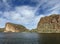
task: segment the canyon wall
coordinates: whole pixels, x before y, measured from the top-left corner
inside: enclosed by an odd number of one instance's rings
[[[38,33],[60,33],[60,15],[58,14],[53,14],[53,15],[42,17],[39,22],[37,27]]]

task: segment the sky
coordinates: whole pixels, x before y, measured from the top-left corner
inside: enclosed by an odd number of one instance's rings
[[[6,26],[4,25],[8,22],[9,22],[22,25],[29,29],[32,29],[37,28],[38,22],[39,22],[41,17],[48,16],[52,14],[60,14],[60,0],[0,0],[0,28],[2,28]]]

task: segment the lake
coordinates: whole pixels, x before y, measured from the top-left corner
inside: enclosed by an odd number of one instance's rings
[[[0,33],[0,44],[60,44],[60,34],[55,34],[57,33],[53,34],[45,33],[46,34],[42,33]]]

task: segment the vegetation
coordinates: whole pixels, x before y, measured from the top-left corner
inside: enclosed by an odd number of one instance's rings
[[[4,32],[4,28],[0,28],[0,32]]]
[[[37,29],[33,29],[31,30],[29,31],[31,32],[37,32]]]

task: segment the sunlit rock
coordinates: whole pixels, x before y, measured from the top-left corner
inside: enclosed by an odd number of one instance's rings
[[[6,23],[5,27],[5,31],[3,32],[22,32],[26,30],[26,28],[24,26],[11,23]]]

